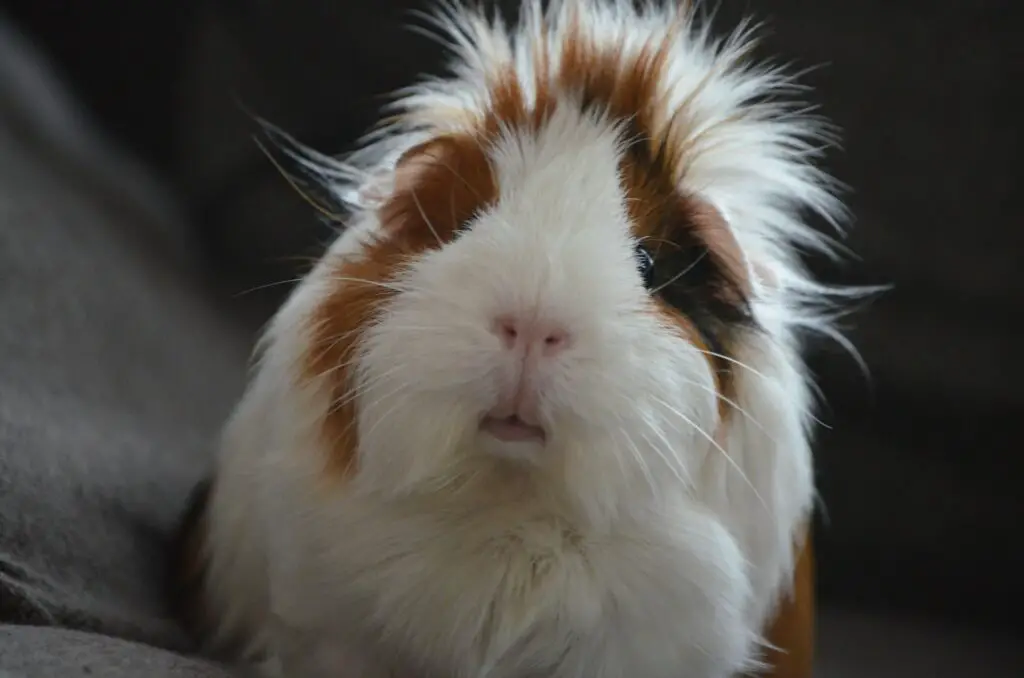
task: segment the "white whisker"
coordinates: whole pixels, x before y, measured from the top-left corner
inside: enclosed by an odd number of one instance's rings
[[[681,484],[687,486],[691,485],[691,480],[687,471],[678,461],[672,453],[672,445],[660,428],[645,417],[645,423],[650,431],[654,433],[664,445],[664,450],[641,431],[641,435],[648,446],[660,459]],[[633,406],[634,402],[622,394],[618,394],[621,399]]]
[[[329,279],[340,282],[346,282],[356,284],[363,284],[382,288],[397,293],[408,293],[414,290],[404,287],[396,283],[392,283],[377,281],[361,278],[346,276],[332,275]]]
[[[291,285],[299,283],[305,278],[303,277],[299,277],[295,278],[291,278],[255,286],[253,287],[244,289],[236,294],[237,297],[242,297],[257,292],[286,285]]]
[[[346,391],[343,397],[332,403],[332,412],[348,404],[357,398],[376,388],[386,381],[394,374],[403,370],[405,365],[397,365],[376,376],[371,380],[360,384],[354,388]]]
[[[708,251],[706,248],[696,259],[685,268],[670,279],[650,292],[651,295],[655,295],[684,276],[702,261],[708,255]]]
[[[672,472],[681,485],[686,486],[690,486],[691,482],[689,474],[682,465],[673,460],[674,458],[671,454],[671,446],[660,428],[652,427],[651,428],[666,446],[667,452],[663,450],[656,444],[648,438],[646,434],[641,434],[645,441],[653,452],[658,455],[670,472]]]
[[[619,431],[622,435],[635,461],[640,468],[645,480],[653,495],[657,498],[659,492],[650,468],[638,447],[629,434],[625,427],[620,426]]]
[[[744,369],[750,373],[771,383],[776,381],[747,364],[729,356],[695,347],[697,351],[707,356],[721,359]],[[826,428],[832,428],[817,417],[809,407],[805,407],[802,412],[818,424]],[[806,380],[810,387],[820,394],[820,388],[811,380]]]
[[[748,365],[736,359],[726,355],[709,350],[697,348],[699,352],[707,356],[717,358],[733,364],[746,370],[765,380],[772,381],[768,376]]]
[[[409,387],[409,382],[402,382],[399,386],[386,394],[377,398],[367,407],[374,407],[383,400]],[[391,407],[377,422],[370,430],[363,435],[367,436],[371,434],[382,421],[394,411],[401,402],[401,399],[396,404]],[[345,428],[338,436],[343,437],[357,425],[357,418],[353,417],[348,423]],[[344,402],[349,402],[356,396],[352,395],[347,395]],[[380,381],[379,379],[373,382],[375,386]],[[361,393],[365,392],[364,388]]]
[[[421,217],[435,238],[439,247],[443,247],[444,244],[434,226],[424,210],[420,202],[416,191],[412,190],[410,193]]]
[[[382,423],[389,419],[392,414],[403,404],[403,398],[398,398],[384,413],[378,416],[373,424],[365,433],[364,437],[370,437]],[[403,382],[399,387],[380,397],[370,404],[367,409],[374,409],[384,400],[410,387],[409,382]]]
[[[770,510],[769,505],[762,496],[739,465],[732,458],[720,444],[708,433],[693,420],[671,405],[663,400],[652,395],[655,400],[689,425],[698,433],[708,441],[716,450],[722,454],[725,459],[733,468],[737,472],[766,510]]]
[[[680,379],[686,383],[696,387],[712,395],[717,399],[726,404],[743,416],[757,428],[772,442],[777,443],[776,439],[771,435],[763,425],[746,410],[740,406],[737,402],[720,393],[717,389],[705,385],[680,375]]]

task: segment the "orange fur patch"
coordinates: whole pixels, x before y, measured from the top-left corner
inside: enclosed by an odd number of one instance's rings
[[[799,553],[794,574],[793,585],[790,595],[783,600],[766,633],[767,641],[779,649],[769,652],[766,661],[772,667],[763,674],[766,678],[810,678],[813,674],[815,634],[815,566],[813,545],[809,533]]]
[[[687,204],[689,215],[689,224],[701,240],[706,244],[718,263],[723,269],[731,285],[722,289],[721,293],[732,303],[741,304],[750,297],[753,290],[751,276],[745,256],[733,231],[719,211],[709,203],[696,199],[688,199]]]
[[[396,278],[402,267],[426,251],[450,242],[461,227],[477,213],[495,200],[497,189],[488,159],[479,142],[468,136],[446,137],[431,140],[408,151],[397,163],[394,193],[380,209],[381,232],[367,248],[361,260],[327,262],[328,278],[335,277],[338,283],[319,305],[310,321],[311,342],[304,366],[305,378],[316,381],[324,377],[333,405],[322,427],[329,452],[326,462],[331,476],[344,476],[354,470],[358,437],[354,398],[353,367],[363,333],[372,325],[380,308],[394,293],[386,284]]]

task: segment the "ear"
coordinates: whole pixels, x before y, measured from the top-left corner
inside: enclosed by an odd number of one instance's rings
[[[743,249],[724,213],[712,203],[702,198],[692,198],[689,204],[692,223],[698,235],[708,248],[709,252],[725,269],[727,273],[737,286],[744,297],[749,296],[753,290],[753,270]]]
[[[776,290],[778,287],[778,278],[775,272],[767,263],[754,261],[751,266],[754,280],[758,286],[771,290]]]
[[[377,168],[365,178],[359,186],[344,196],[345,201],[353,207],[360,210],[374,210],[384,203],[392,191],[392,181],[393,177],[391,169]]]
[[[352,203],[358,208],[369,210],[380,208],[396,193],[406,190],[413,185],[427,168],[444,161],[450,141],[445,137],[438,137],[418,144],[402,152],[397,159],[385,162],[368,176],[350,198]]]
[[[762,290],[773,291],[778,288],[779,280],[771,262],[757,258],[757,253],[745,251],[738,239],[726,212],[704,198],[694,198],[691,203],[692,216],[696,229],[710,249],[725,266],[739,286],[744,295],[756,294]]]

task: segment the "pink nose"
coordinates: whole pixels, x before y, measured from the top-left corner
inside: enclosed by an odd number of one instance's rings
[[[513,316],[501,316],[495,320],[494,329],[504,346],[510,350],[534,350],[545,356],[554,356],[565,350],[570,342],[570,335],[561,325],[537,320],[526,320]]]

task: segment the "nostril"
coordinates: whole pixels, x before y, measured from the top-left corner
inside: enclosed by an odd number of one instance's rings
[[[514,320],[506,318],[499,318],[494,322],[495,332],[502,341],[508,347],[513,347],[519,336],[519,331]]]
[[[552,356],[561,352],[568,347],[570,338],[568,333],[560,329],[550,330],[544,335],[543,344],[543,352],[547,355]]]
[[[552,348],[558,347],[565,343],[566,337],[564,333],[560,332],[554,332],[547,335],[544,340],[545,345]]]

